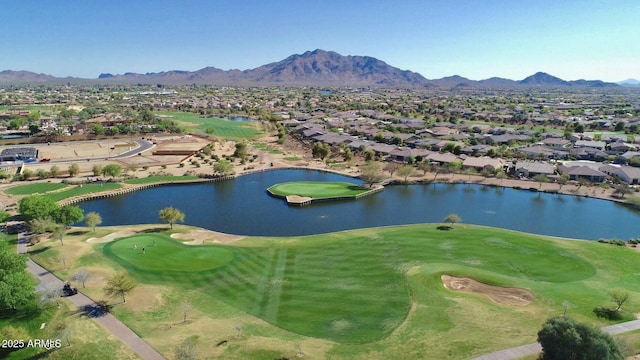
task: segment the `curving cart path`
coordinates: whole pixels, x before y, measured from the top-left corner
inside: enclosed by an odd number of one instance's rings
[[[472,360],[507,360],[516,359],[541,352],[542,348],[538,342],[503,350],[473,358]],[[640,320],[635,320],[600,328],[605,332],[611,335],[632,331],[640,329]]]
[[[143,340],[136,334],[111,314],[104,312],[98,304],[87,296],[79,292],[77,294],[65,298],[80,309],[86,312],[88,316],[100,324],[135,352],[143,359],[156,360],[164,359],[164,357]],[[60,279],[30,259],[26,262],[28,271],[39,279],[43,283],[50,284],[62,288],[64,282]],[[18,237],[17,251],[21,254],[27,254],[27,241],[24,233],[20,233]]]

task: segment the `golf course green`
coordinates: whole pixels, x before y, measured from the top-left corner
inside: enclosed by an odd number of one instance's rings
[[[162,271],[163,273],[188,271],[197,272],[218,268],[232,261],[234,257],[233,251],[220,247],[196,247],[183,244],[163,234],[144,234],[124,238],[116,242],[108,243],[104,248],[104,252],[126,268],[145,272],[154,271]]]
[[[571,316],[578,320],[600,325],[608,323],[594,315],[593,308],[609,305],[608,289],[623,288],[636,297],[640,292],[636,276],[640,271],[639,254],[633,250],[594,242],[562,240],[512,231],[469,225],[458,225],[446,232],[435,223],[394,227],[365,229],[310,236],[281,238],[248,238],[230,245],[185,246],[161,233],[152,233],[130,237],[104,245],[103,254],[124,267],[140,282],[193,290],[296,334],[336,342],[331,354],[341,359],[373,350],[391,357],[395,351],[414,352],[413,359],[425,345],[435,358],[467,358],[482,352],[517,345],[535,340],[535,333],[548,317],[561,313],[565,303],[571,304]],[[530,290],[534,296],[533,302],[522,309],[495,303],[481,295],[453,291],[443,287],[442,274],[467,277],[489,284]],[[620,320],[630,319],[640,309],[640,305],[631,301]],[[433,341],[446,341],[450,345],[432,348]],[[486,337],[486,330],[491,328],[492,336]],[[144,245],[147,252],[140,254],[140,247]],[[453,354],[451,342],[457,343]]]
[[[269,193],[276,196],[283,197],[294,195],[308,197],[315,199],[340,198],[350,198],[365,193],[370,190],[359,185],[347,182],[310,181],[302,181],[298,182],[290,182],[280,183],[272,186],[267,189]]]

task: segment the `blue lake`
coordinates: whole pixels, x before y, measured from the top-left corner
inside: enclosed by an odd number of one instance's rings
[[[85,202],[79,205],[87,212],[94,211],[101,214],[104,225],[121,225],[159,222],[158,213],[163,207],[172,206],[184,211],[186,224],[227,233],[247,235],[284,236],[314,234],[360,228],[419,223],[441,223],[446,216],[452,213],[458,214],[464,223],[492,226],[540,234],[583,239],[617,238],[626,240],[640,236],[640,212],[614,202],[573,196],[539,193],[525,190],[462,184],[390,185],[382,192],[356,200],[313,204],[305,207],[289,207],[284,201],[268,196],[265,189],[277,183],[289,181],[350,181],[359,184],[359,180],[328,173],[306,170],[278,170],[242,176],[234,180],[213,183],[160,186],[121,196]]]
[[[243,116],[223,116],[222,118],[226,120],[238,122],[244,122],[255,121],[252,118]]]

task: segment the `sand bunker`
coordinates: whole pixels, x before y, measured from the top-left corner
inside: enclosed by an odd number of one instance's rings
[[[171,235],[171,237],[176,239],[183,240],[190,240],[183,243],[190,245],[198,245],[203,244],[207,241],[214,243],[222,243],[224,244],[233,242],[241,239],[245,237],[245,236],[227,234],[208,230],[192,230],[186,233],[176,233]]]
[[[129,230],[125,230],[123,231],[119,231],[111,233],[103,237],[99,238],[93,238],[93,237],[86,240],[89,243],[100,243],[109,242],[119,238],[122,238],[130,236],[135,235],[137,232]]]
[[[447,275],[442,275],[441,278],[445,287],[451,290],[458,291],[481,294],[487,297],[497,304],[512,306],[527,306],[536,297],[528,290],[517,288],[502,287],[485,284],[469,278],[459,277],[455,277]]]

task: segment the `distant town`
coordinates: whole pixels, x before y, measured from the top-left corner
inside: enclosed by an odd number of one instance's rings
[[[511,176],[549,181],[563,179],[595,183],[609,182],[637,185],[640,179],[640,98],[637,90],[624,88],[603,90],[534,87],[523,90],[444,90],[268,87],[239,88],[200,86],[124,85],[98,86],[38,85],[0,89],[0,134],[5,144],[61,141],[165,133],[178,133],[189,131],[171,116],[170,112],[191,112],[201,117],[242,116],[277,125],[281,143],[305,146],[310,154],[315,143],[327,144],[331,149],[326,161],[349,161],[354,154],[392,162],[416,164],[426,161],[446,171],[474,172],[488,176]],[[0,156],[3,161],[43,161],[35,158],[16,159],[11,149],[4,149]],[[205,128],[199,135],[207,135]]]

